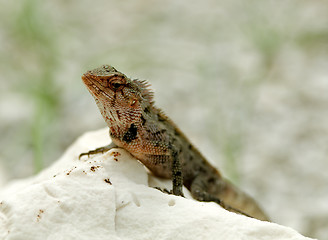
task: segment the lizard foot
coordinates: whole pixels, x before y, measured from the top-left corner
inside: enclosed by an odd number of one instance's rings
[[[159,187],[153,187],[156,189],[164,193],[172,195],[173,194],[173,190],[169,190],[165,188],[163,189]],[[185,197],[183,195],[183,194],[179,196]]]
[[[117,147],[118,146],[113,143],[112,143],[108,145],[103,147],[98,148],[94,150],[92,150],[88,152],[82,153],[79,155],[79,159],[83,158],[82,157],[87,155],[88,157],[88,158],[93,155],[95,155],[99,153],[100,153],[104,154],[103,153],[108,151],[113,148]]]
[[[165,188],[163,189],[159,187],[153,187],[156,189],[164,193],[169,194],[173,194],[173,191],[171,190],[169,190]]]

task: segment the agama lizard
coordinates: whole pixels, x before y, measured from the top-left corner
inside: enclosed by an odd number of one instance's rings
[[[82,80],[95,100],[98,107],[103,117],[109,128],[109,132],[112,142],[110,145],[82,154],[80,156],[100,153],[108,150],[114,147],[119,147],[126,150],[139,160],[156,176],[164,178],[171,178],[173,185],[173,194],[183,196],[182,185],[191,191],[192,196],[199,201],[212,201],[217,203],[227,210],[256,218],[262,220],[268,220],[268,218],[252,198],[248,196],[222,177],[218,170],[214,168],[190,142],[187,138],[171,120],[159,109],[154,106],[153,98],[153,94],[147,82],[135,79],[131,79],[111,66],[107,65],[102,66],[87,72],[82,76]]]

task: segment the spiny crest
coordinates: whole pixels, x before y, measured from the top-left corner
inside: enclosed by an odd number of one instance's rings
[[[142,96],[146,99],[152,104],[153,102],[153,92],[150,88],[151,85],[146,80],[142,80],[134,79],[133,81],[138,87]]]

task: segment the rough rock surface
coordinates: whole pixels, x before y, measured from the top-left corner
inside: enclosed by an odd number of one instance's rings
[[[57,239],[230,239],[280,239],[307,239],[292,229],[272,223],[264,222],[228,212],[216,204],[199,202],[191,199],[187,189],[183,189],[187,198],[165,194],[151,187],[156,186],[163,188],[170,188],[170,181],[153,177],[141,164],[128,153],[121,149],[114,149],[104,154],[78,160],[78,155],[82,152],[107,144],[109,140],[107,129],[94,132],[87,133],[74,143],[59,160],[36,176],[26,179],[14,181],[6,186],[0,193],[0,239],[12,240]]]

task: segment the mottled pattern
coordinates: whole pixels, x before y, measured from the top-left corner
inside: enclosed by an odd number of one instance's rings
[[[151,170],[154,175],[166,178],[172,178],[173,188],[173,194],[182,195],[182,184],[186,186],[191,192],[194,198],[201,201],[213,201],[219,204],[226,209],[263,220],[269,220],[251,197],[243,193],[230,183],[222,178],[220,174],[215,168],[211,166],[201,154],[189,141],[186,137],[167,116],[154,106],[152,99],[153,94],[149,89],[146,81],[132,80],[109,65],[105,65],[90,71],[81,76],[88,89],[95,99],[100,111],[110,130],[110,135],[114,144],[105,149],[115,146],[124,148]],[[103,152],[105,148],[101,148],[99,151]],[[88,153],[97,153],[97,150]]]

